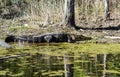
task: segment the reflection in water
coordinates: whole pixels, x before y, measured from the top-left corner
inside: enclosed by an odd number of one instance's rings
[[[65,77],[73,77],[74,69],[73,70],[74,64],[73,63],[74,59],[73,55],[74,57],[74,54],[70,52],[66,54],[64,54],[64,65],[65,73]]]
[[[73,52],[72,49],[69,53],[69,51],[64,52],[64,51],[63,47],[59,47],[59,44],[57,49],[56,46],[51,46],[33,47],[35,48],[31,50],[27,49],[22,50],[18,49],[18,51],[16,48],[15,52],[20,51],[18,52],[24,53],[29,51],[30,52],[36,52],[29,55],[23,56],[19,56],[14,58],[2,59],[0,61],[0,77],[120,77],[120,54],[99,54],[83,52]]]
[[[103,57],[103,76],[101,77],[106,77],[106,71],[105,73],[106,69],[106,64],[107,58],[107,54],[104,54]]]

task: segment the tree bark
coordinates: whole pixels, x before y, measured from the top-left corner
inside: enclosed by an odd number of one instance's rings
[[[62,25],[71,27],[75,27],[75,19],[74,6],[74,0],[65,0],[64,12],[64,16],[63,20]]]

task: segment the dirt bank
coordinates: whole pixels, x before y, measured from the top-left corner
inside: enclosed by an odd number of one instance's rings
[[[8,35],[14,35],[18,36],[27,35],[39,35],[44,33],[57,32],[61,32],[75,34],[80,34],[86,36],[91,37],[93,38],[92,42],[100,43],[98,42],[105,43],[120,43],[120,21],[118,20],[114,20],[104,21],[103,23],[103,21],[95,23],[81,23],[77,25],[77,30],[61,26],[58,24],[54,24],[48,23],[47,25],[37,21],[21,20],[16,19],[16,20],[12,21],[14,20],[2,20],[0,24],[0,32],[1,36],[0,38],[4,38]],[[24,23],[22,22],[20,21],[24,21]]]

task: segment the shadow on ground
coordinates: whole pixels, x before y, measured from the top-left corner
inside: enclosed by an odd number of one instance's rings
[[[85,28],[76,26],[77,31],[78,30],[80,29],[87,30],[120,30],[120,24],[116,26],[103,27],[100,27],[100,26],[96,28]]]

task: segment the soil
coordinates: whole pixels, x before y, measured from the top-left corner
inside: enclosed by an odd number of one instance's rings
[[[77,26],[77,29],[70,28],[62,26],[62,27],[58,25],[54,25],[50,26],[51,30],[52,32],[56,32],[61,31],[67,33],[82,35],[89,37],[91,37],[94,39],[89,42],[102,43],[120,43],[120,20],[118,19],[111,19],[107,21],[102,21],[95,23],[79,23],[82,25]]]
[[[99,43],[120,43],[120,20],[112,20],[111,18],[111,20],[99,23],[95,24],[96,23],[89,25],[91,26],[84,27],[84,25],[83,25],[81,30],[79,30],[80,33],[84,35],[93,37],[94,38],[94,42]]]
[[[86,23],[88,22],[84,23],[80,23],[80,25],[75,28],[77,29],[71,28],[70,28],[62,26],[62,27],[59,25],[54,25],[50,26],[51,30],[52,32],[56,32],[60,31],[61,33],[61,31],[67,33],[82,35],[89,37],[91,37],[94,39],[88,42],[101,43],[120,43],[120,19],[109,19],[111,20],[96,22],[98,23]]]

